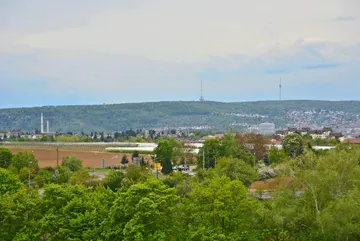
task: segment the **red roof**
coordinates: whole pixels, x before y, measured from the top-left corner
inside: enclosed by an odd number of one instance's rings
[[[346,139],[345,138],[344,143],[356,144],[360,144],[360,138],[356,138],[354,139]]]
[[[261,189],[264,191],[269,191],[278,190],[282,188],[283,187],[291,187],[293,184],[292,178],[286,177],[282,177],[280,178],[275,178],[262,181],[257,181],[251,184],[249,188],[248,187],[248,191],[253,192],[258,191],[256,190]]]
[[[280,141],[271,141],[270,144],[275,145],[280,145],[283,143]]]

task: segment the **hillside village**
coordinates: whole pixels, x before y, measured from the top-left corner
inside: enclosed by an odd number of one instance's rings
[[[360,135],[359,123],[360,102],[302,101],[285,101],[281,103],[274,101],[227,103],[206,101],[202,102],[179,102],[132,103],[126,104],[117,104],[102,106],[98,105],[88,106],[51,106],[28,108],[0,109],[0,130],[7,132],[14,130],[21,130],[21,132],[41,132],[39,124],[40,112],[45,116],[44,125],[49,124],[50,131],[58,133],[79,133],[84,132],[90,135],[90,131],[109,133],[121,132],[125,130],[154,130],[158,132],[173,130],[189,133],[197,131],[224,132],[229,127],[238,132],[257,132],[261,123],[272,123],[276,126],[276,130],[285,130],[289,128],[310,128],[317,131],[325,127],[330,127],[335,132],[340,132],[346,135]]]
[[[28,132],[22,132],[21,130],[5,131],[0,132],[0,142],[8,141],[12,142],[17,141],[17,142],[32,141],[82,142],[156,142],[157,139],[164,137],[174,138],[186,142],[196,142],[200,143],[210,139],[223,139],[225,132],[197,131],[186,131],[173,129],[169,130],[160,129],[156,130],[135,130],[130,129],[122,132],[106,133],[102,133],[92,132],[88,134],[83,132],[81,133],[50,133]],[[257,129],[256,131],[247,133],[264,134],[271,144],[281,144],[281,140],[286,136],[293,133],[297,133],[311,139],[315,143],[327,145],[338,142],[360,143],[360,136],[357,134],[344,134],[340,132],[334,132],[333,128],[325,127],[321,129],[312,129],[308,127],[304,127],[300,129],[296,128],[289,128],[285,130],[277,130],[271,134],[265,134]],[[234,132],[234,135],[238,133],[240,134],[245,132]]]

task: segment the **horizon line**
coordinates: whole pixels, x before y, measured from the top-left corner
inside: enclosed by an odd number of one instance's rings
[[[34,108],[55,107],[81,106],[100,106],[115,105],[136,104],[154,103],[171,102],[190,102],[197,103],[195,102],[202,103],[210,102],[215,103],[246,103],[267,102],[275,102],[304,101],[310,101],[331,102],[360,102],[360,100],[334,100],[314,99],[284,99],[280,100],[258,100],[230,101],[225,101],[207,100],[203,101],[195,100],[168,100],[150,101],[128,102],[110,103],[88,104],[69,104],[65,105],[65,104],[54,105],[32,106],[10,107],[0,107],[0,110],[11,109],[21,109],[25,108],[27,109]]]

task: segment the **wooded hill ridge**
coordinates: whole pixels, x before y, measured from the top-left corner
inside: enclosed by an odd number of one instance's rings
[[[215,130],[224,130],[229,127],[238,130],[245,130],[250,127],[265,122],[272,122],[278,127],[295,125],[299,123],[303,125],[335,126],[340,127],[358,124],[360,109],[360,101],[330,101],[308,100],[287,100],[285,101],[263,101],[249,102],[175,101],[116,104],[90,105],[49,106],[26,108],[14,108],[0,109],[0,130],[13,130],[32,131],[40,129],[40,114],[44,113],[45,127],[47,119],[50,123],[50,131],[55,132],[83,132],[98,131],[113,132],[127,129],[182,128],[207,128]]]

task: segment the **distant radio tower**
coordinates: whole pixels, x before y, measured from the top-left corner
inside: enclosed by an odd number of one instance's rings
[[[279,99],[281,103],[282,97],[282,84],[281,79],[280,77],[279,91]]]
[[[205,101],[205,100],[203,96],[203,92],[202,79],[201,82],[201,94],[199,102],[200,100],[201,102],[204,101]]]
[[[286,111],[284,111],[282,103],[282,80],[280,77],[279,90],[279,102],[280,114],[282,118],[284,121],[285,127],[287,126],[286,123]]]

